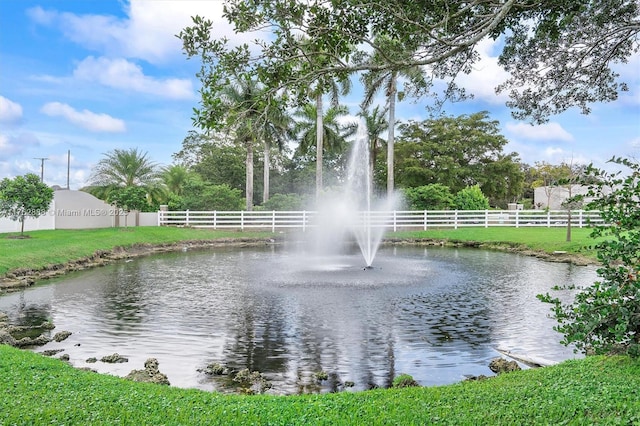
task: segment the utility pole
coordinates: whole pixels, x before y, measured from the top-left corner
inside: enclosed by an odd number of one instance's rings
[[[35,157],[33,158],[41,161],[41,182],[43,182],[44,172],[44,162],[49,159],[47,158],[39,157]]]
[[[67,167],[67,190],[71,189],[70,188],[69,184],[70,180],[70,150],[68,150]]]

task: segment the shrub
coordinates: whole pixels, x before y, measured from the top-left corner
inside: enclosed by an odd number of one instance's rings
[[[482,192],[478,184],[473,186],[467,187],[461,190],[455,195],[453,205],[458,210],[485,210],[489,208],[489,202],[487,197]]]
[[[598,210],[605,224],[592,227],[591,237],[601,238],[594,246],[601,265],[597,272],[601,279],[578,293],[572,303],[564,305],[558,298],[552,298],[549,294],[537,296],[540,300],[553,304],[552,310],[560,325],[554,328],[565,336],[561,342],[566,345],[575,344],[576,350],[588,354],[625,353],[637,358],[640,354],[640,257],[640,163],[614,157],[611,162],[629,167],[632,171],[625,177],[621,177],[621,172],[609,173],[589,166],[586,171],[587,182],[591,182],[586,197],[595,197],[585,208]]]
[[[428,185],[403,189],[403,194],[410,210],[441,210],[450,209],[453,204],[453,196],[448,186],[440,184],[430,184]]]
[[[303,197],[297,194],[274,194],[270,199],[263,203],[264,210],[271,211],[273,210],[278,211],[294,211],[303,210],[305,205],[305,201]]]

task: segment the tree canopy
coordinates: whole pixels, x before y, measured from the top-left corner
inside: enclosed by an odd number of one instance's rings
[[[18,176],[12,179],[5,178],[0,181],[0,217],[8,217],[12,220],[21,222],[21,235],[24,235],[24,222],[26,217],[40,217],[46,213],[53,198],[53,190],[41,181],[37,175],[31,173],[24,176]]]
[[[471,0],[467,1],[433,0],[428,2],[360,0],[268,0],[257,2],[229,0],[224,5],[224,16],[235,28],[236,32],[256,35],[254,44],[232,45],[226,38],[214,39],[213,22],[199,16],[194,17],[193,25],[182,30],[179,35],[188,56],[201,58],[202,66],[199,75],[203,82],[203,108],[196,112],[196,123],[210,122],[224,110],[215,96],[231,76],[240,72],[256,76],[272,90],[288,89],[293,96],[305,103],[312,83],[329,76],[342,80],[357,72],[404,71],[416,66],[421,66],[427,78],[408,82],[415,90],[431,91],[440,80],[448,83],[440,95],[440,100],[465,94],[455,85],[455,77],[461,73],[468,73],[480,57],[475,47],[483,39],[505,37],[500,62],[513,77],[498,89],[509,92],[515,116],[541,121],[576,104],[586,113],[591,102],[614,100],[619,91],[627,89],[614,70],[616,64],[626,62],[640,47],[640,4],[633,0]],[[393,49],[388,49],[390,41],[396,44]]]
[[[497,121],[490,120],[487,111],[473,114],[425,120],[421,122],[410,121],[399,126],[401,135],[396,143],[397,151],[396,169],[398,170],[398,187],[415,187],[438,183],[449,187],[454,194],[466,187],[478,184],[486,196],[500,200],[511,199],[518,196],[522,190],[523,175],[520,169],[518,156],[514,153],[505,155],[502,150],[507,143],[506,138],[500,134]]]

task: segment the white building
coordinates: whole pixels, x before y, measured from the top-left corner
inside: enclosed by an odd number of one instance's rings
[[[574,197],[578,195],[585,195],[588,191],[588,187],[581,185],[571,185],[570,187],[566,186],[546,186],[535,188],[534,193],[534,209],[542,209],[559,210],[564,209],[563,204],[570,196]],[[585,204],[592,200],[592,198],[585,198],[584,200]]]

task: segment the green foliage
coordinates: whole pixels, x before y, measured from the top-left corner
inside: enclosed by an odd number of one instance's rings
[[[631,173],[622,177],[621,172],[609,173],[589,166],[586,171],[587,177],[598,182],[589,184],[588,197],[595,197],[586,207],[599,210],[605,225],[594,226],[590,236],[601,239],[594,246],[601,265],[597,272],[601,279],[578,293],[572,303],[564,304],[557,298],[553,298],[548,294],[538,296],[541,300],[553,304],[553,312],[560,325],[555,328],[564,335],[563,344],[575,344],[576,349],[588,354],[627,353],[635,357],[640,356],[640,173],[640,163],[614,157],[611,162],[629,167]]]
[[[416,122],[412,121],[398,126],[401,134],[396,142],[396,182],[399,187],[414,187],[437,183],[449,187],[454,194],[467,186],[479,184],[486,196],[502,200],[515,199],[521,195],[523,184],[523,175],[517,154],[504,154],[502,150],[508,141],[500,132],[498,120],[490,120],[488,112],[484,111],[478,113],[453,117],[444,117]]]
[[[441,184],[431,184],[422,186],[402,189],[403,194],[410,210],[443,210],[450,209],[453,205],[453,196],[449,188]]]
[[[21,222],[21,236],[24,231],[24,222],[26,217],[31,217],[36,218],[46,213],[53,198],[53,190],[45,184],[41,182],[39,177],[34,174],[27,174],[24,176],[18,176],[13,179],[5,178],[0,182],[0,217],[8,217],[12,220]]]
[[[478,185],[467,187],[461,190],[455,195],[453,204],[457,210],[485,210],[489,208],[489,202],[487,197],[482,192],[482,191]]]
[[[411,375],[407,374],[401,374],[393,379],[392,383],[392,387],[395,388],[416,387],[420,385],[415,381]]]
[[[184,210],[198,210],[203,211],[214,210],[237,211],[243,209],[244,203],[241,191],[228,185],[213,185],[201,182],[191,182],[187,187],[185,194],[182,198],[183,200],[182,206]]]
[[[109,193],[107,200],[108,203],[112,204],[128,213],[133,210],[144,211],[147,207],[149,205],[146,198],[147,192],[144,188],[137,186],[130,186],[128,187],[116,188]]]
[[[262,204],[263,210],[288,211],[295,211],[304,210],[306,201],[305,198],[297,194],[274,194],[270,199]]]
[[[449,386],[423,387],[291,396],[264,395],[242,396],[127,381],[113,376],[81,371],[55,359],[5,346],[0,346],[0,388],[12,391],[0,393],[0,424],[15,425],[42,425],[46,424],[95,425],[130,424],[161,425],[223,424],[228,425],[291,425],[440,424],[463,425],[486,424],[497,425],[576,424],[628,425],[640,423],[640,399],[636,396],[640,383],[640,364],[625,357],[593,357],[583,360],[568,361],[556,366],[510,373],[484,381],[466,382]]]
[[[105,154],[95,167],[90,178],[92,186],[144,186],[153,184],[159,177],[158,165],[150,160],[147,153],[138,151],[137,148],[127,150],[115,149]]]

